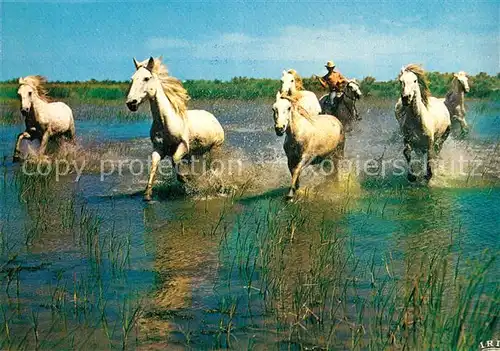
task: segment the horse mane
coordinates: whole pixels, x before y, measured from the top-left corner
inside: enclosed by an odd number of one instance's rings
[[[178,79],[169,75],[168,67],[162,62],[162,57],[154,58],[154,65],[151,73],[156,75],[160,81],[162,87],[165,94],[171,103],[173,108],[178,115],[182,117],[186,117],[187,107],[187,103],[190,98],[187,91],[183,86],[182,82]],[[149,59],[146,60],[141,62],[138,64],[143,67],[147,66]]]
[[[19,79],[19,84],[22,85],[28,85],[32,87],[36,92],[39,98],[40,98],[46,102],[51,102],[52,100],[48,95],[48,91],[44,85],[48,82],[47,81],[46,77],[39,75],[30,75]]]
[[[286,72],[288,73],[292,75],[293,75],[295,82],[296,90],[301,91],[299,90],[304,90],[303,81],[302,79],[295,69],[290,69]]]
[[[300,97],[296,95],[289,96],[285,94],[281,94],[280,98],[288,100],[291,104],[294,111],[298,112],[299,114],[308,120],[311,121],[313,120],[313,116],[303,107],[298,103]]]
[[[421,93],[422,100],[425,106],[428,106],[430,94],[429,83],[425,72],[421,65],[415,64],[409,64],[401,70],[401,72],[398,78],[405,72],[410,72],[414,73],[417,77],[418,82]]]

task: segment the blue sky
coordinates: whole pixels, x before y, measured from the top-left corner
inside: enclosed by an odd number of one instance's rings
[[[261,2],[207,1],[185,1],[99,2],[93,1],[39,2],[1,2],[1,80],[32,74],[44,74],[51,80],[128,79],[133,72],[132,56],[141,59],[162,54],[172,74],[182,79],[228,79],[234,76],[264,77],[279,78],[283,69],[294,68],[304,76],[323,73],[326,60],[334,60],[339,70],[349,77],[361,78],[370,75],[382,80],[395,78],[402,65],[413,62],[422,63],[427,70],[450,71],[464,70],[472,74],[483,71],[493,74],[499,73],[499,22],[500,2],[454,1],[390,1],[343,1]]]

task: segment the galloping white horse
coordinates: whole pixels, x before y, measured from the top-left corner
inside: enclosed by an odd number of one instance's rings
[[[334,166],[334,175],[338,175],[339,160],[344,156],[344,152],[345,136],[343,127],[340,121],[333,116],[327,115],[310,116],[295,99],[277,92],[276,101],[273,106],[275,129],[276,135],[281,136],[286,132],[286,138],[283,146],[288,160],[288,167],[292,177],[290,190],[287,196],[290,199],[294,197],[296,191],[299,187],[299,179],[301,171],[307,166],[311,164],[316,164],[326,159],[332,159]]]
[[[470,88],[469,87],[467,74],[462,71],[454,74],[454,77],[452,81],[452,90],[448,92],[444,100],[444,102],[447,107],[450,114],[452,120],[457,120],[460,124],[462,133],[466,133],[468,130],[468,126],[465,117],[466,112],[464,102],[464,95],[469,92]]]
[[[430,96],[428,85],[424,70],[419,65],[411,64],[402,68],[399,77],[401,88],[401,96],[395,106],[395,116],[399,123],[404,139],[404,155],[409,165],[408,180],[414,182],[416,178],[411,169],[411,151],[414,150],[427,154],[427,172],[425,177],[428,181],[432,176],[432,171],[430,163],[440,151],[444,142],[447,138],[450,132],[450,115],[442,100]]]
[[[328,114],[336,116],[343,124],[347,126],[354,120],[358,119],[358,115],[356,105],[356,101],[362,97],[362,93],[359,85],[356,80],[353,79],[348,81],[341,96],[339,103],[334,108],[330,101],[330,94],[322,96],[319,100],[323,114]]]
[[[299,105],[305,109],[310,115],[317,115],[321,113],[321,107],[317,97],[312,91],[303,90],[303,83],[301,78],[298,74],[294,69],[290,69],[290,70],[282,72],[281,83],[281,87],[280,92],[288,96],[293,97],[298,100]]]
[[[74,140],[75,132],[74,121],[72,111],[69,106],[62,102],[50,102],[46,90],[43,85],[47,82],[45,77],[37,75],[23,78],[19,78],[19,86],[18,93],[21,103],[21,113],[25,118],[26,130],[18,135],[15,147],[13,158],[14,162],[20,161],[21,157],[20,146],[23,139],[33,140],[36,139],[40,141],[39,155],[45,154],[47,144],[50,138],[64,136],[70,140]]]
[[[147,100],[150,104],[153,120],[150,132],[150,137],[153,144],[152,163],[148,182],[144,196],[144,201],[150,201],[152,197],[152,188],[159,162],[166,156],[171,157],[173,165],[177,171],[182,159],[195,155],[202,155],[219,146],[224,142],[224,132],[218,120],[209,112],[202,110],[187,110],[186,104],[189,98],[187,92],[179,80],[168,75],[168,71],[165,65],[161,63],[161,58],[155,59],[151,58],[142,62],[134,61],[136,71],[133,76],[126,103],[130,111],[137,111],[140,104]],[[185,181],[178,171],[178,181]]]

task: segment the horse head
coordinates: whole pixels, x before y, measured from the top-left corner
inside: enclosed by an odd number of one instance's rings
[[[407,105],[411,104],[417,95],[419,89],[418,78],[414,72],[408,71],[404,71],[399,78],[401,89],[401,98],[403,105]]]
[[[289,71],[284,70],[282,73],[280,93],[285,94],[290,96],[294,94],[297,90],[296,87],[296,83],[295,76]]]
[[[459,72],[454,74],[454,80],[459,83],[460,87],[462,88],[465,93],[467,93],[470,91],[470,87],[468,82],[468,78],[466,73],[462,71]]]
[[[150,57],[146,64],[138,62],[135,58],[133,59],[136,70],[132,77],[128,95],[127,94],[126,105],[132,111],[137,111],[139,106],[146,98],[150,98],[154,96],[156,92],[156,88],[155,79],[152,72],[155,64],[154,58]]]
[[[287,98],[286,98],[278,91],[276,95],[276,101],[272,106],[274,122],[275,131],[278,136],[282,136],[285,132],[288,126],[291,117],[292,111],[292,102]]]
[[[356,80],[352,79],[353,80],[349,80],[345,88],[344,93],[347,97],[353,100],[358,100],[362,97],[362,93],[360,88],[359,85]]]
[[[400,93],[403,105],[409,105],[418,97],[420,98],[425,106],[427,106],[429,101],[430,91],[428,86],[428,82],[426,77],[425,72],[421,66],[416,64],[411,64],[402,68],[398,78],[400,83],[401,89]]]
[[[33,101],[35,97],[37,97],[47,102],[51,100],[49,98],[47,95],[47,91],[43,86],[47,81],[45,77],[38,75],[34,76],[28,76],[24,78],[19,78],[18,82],[20,86],[19,87],[17,93],[21,103],[21,108],[20,108],[22,116],[27,116],[31,110],[33,105]]]
[[[20,86],[17,92],[21,105],[20,110],[22,115],[26,117],[29,113],[31,110],[33,103],[33,95],[36,94],[36,90],[31,86],[22,82],[22,78],[20,78],[19,81]]]

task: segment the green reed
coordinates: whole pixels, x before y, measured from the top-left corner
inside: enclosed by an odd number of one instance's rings
[[[263,217],[250,214],[244,219],[240,218],[232,236],[225,234],[220,243],[223,260],[230,260],[226,284],[235,285],[234,276],[236,271],[244,289],[260,292],[256,295],[247,294],[248,307],[262,297],[267,313],[267,329],[274,318],[278,342],[289,346],[297,343],[303,347],[331,349],[343,348],[348,349],[468,349],[476,347],[481,340],[487,340],[498,326],[498,289],[488,277],[494,272],[495,253],[487,252],[465,265],[463,257],[451,245],[435,250],[419,259],[410,258],[396,262],[391,252],[383,255],[375,253],[368,259],[360,259],[356,253],[355,238],[346,234],[337,222],[319,217],[310,218],[310,213],[300,205],[286,207],[270,203]],[[258,218],[253,225],[247,219]],[[239,329],[235,324],[232,334]],[[339,213],[345,213],[345,209],[338,209]]]
[[[110,227],[104,227],[98,212],[90,208],[84,200],[79,198],[71,182],[55,182],[55,174],[49,171],[48,164],[38,164],[32,159],[24,167],[32,172],[38,166],[45,174],[29,175],[18,169],[4,176],[3,180],[5,188],[14,189],[17,196],[11,205],[21,209],[20,214],[2,216],[2,238],[8,238],[9,245],[3,248],[0,258],[0,349],[46,349],[55,347],[76,348],[92,346],[99,349],[104,343],[111,347],[126,347],[140,315],[141,305],[135,297],[110,296],[111,285],[124,278],[130,265],[131,234],[119,235],[113,223]],[[51,235],[56,234],[64,241],[75,244],[69,252],[84,260],[83,271],[65,271],[70,267],[57,271],[54,280],[38,288],[36,303],[31,303],[30,290],[24,284],[23,275],[38,271],[50,271],[51,262],[43,262],[34,266],[27,261],[32,251],[38,250]],[[23,230],[17,232],[15,228],[20,220]],[[117,313],[121,313],[123,318],[117,318]],[[112,327],[109,321],[116,321]],[[112,277],[104,279],[104,275]]]

